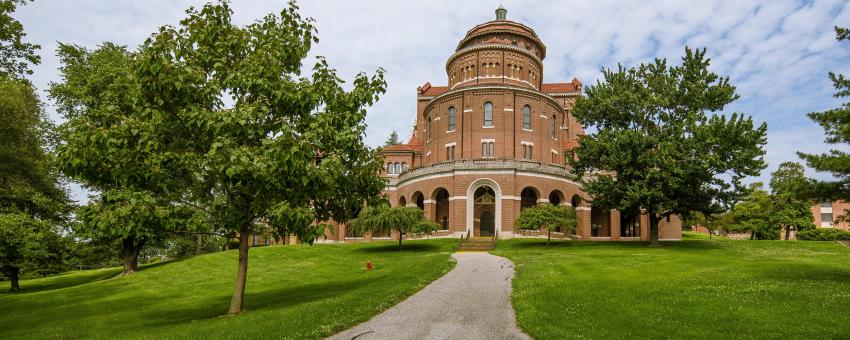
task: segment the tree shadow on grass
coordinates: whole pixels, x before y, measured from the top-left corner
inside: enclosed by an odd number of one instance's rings
[[[414,253],[421,252],[431,252],[438,251],[442,248],[441,245],[432,243],[418,243],[403,243],[402,248],[399,250],[397,243],[391,244],[383,244],[372,246],[363,247],[355,250],[356,252],[367,253],[375,253],[398,252],[410,252]]]
[[[272,309],[276,310],[289,308],[302,304],[316,302],[322,300],[333,300],[356,289],[361,289],[370,285],[380,284],[387,277],[366,277],[354,280],[335,281],[329,280],[324,282],[301,285],[289,285],[257,292],[245,292],[244,313],[249,313]],[[191,306],[169,308],[167,312],[157,311],[144,312],[139,315],[140,319],[146,320],[145,327],[158,327],[190,323],[190,322],[214,319],[225,316],[229,306],[231,297],[229,293],[206,297],[203,301]],[[139,301],[126,301],[126,303],[133,303]]]

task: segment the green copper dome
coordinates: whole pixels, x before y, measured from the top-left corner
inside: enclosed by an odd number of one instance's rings
[[[506,16],[507,10],[500,4],[498,8],[497,8],[495,12],[496,14],[496,20],[506,20]]]

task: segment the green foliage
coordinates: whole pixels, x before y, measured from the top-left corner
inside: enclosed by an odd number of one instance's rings
[[[416,207],[389,207],[384,204],[377,204],[365,208],[361,211],[357,218],[351,221],[348,227],[361,232],[386,232],[395,231],[399,236],[399,250],[401,248],[404,235],[424,233],[430,233],[440,228],[439,225],[425,218],[423,211]]]
[[[394,129],[386,141],[384,145],[385,147],[400,144],[400,142],[398,134]]]
[[[575,231],[577,224],[577,216],[574,208],[563,206],[557,206],[550,204],[539,204],[525,209],[524,208],[517,219],[516,225],[519,229],[526,230],[535,230],[546,229],[549,235],[550,240],[552,231],[568,233]]]
[[[805,176],[805,170],[801,164],[793,162],[783,162],[776,171],[772,173],[770,182],[772,206],[771,217],[774,223],[783,227],[786,231],[786,239],[789,235],[790,227],[794,227],[798,231],[815,228],[814,219],[811,210],[811,199],[800,194],[805,192],[808,185],[808,180]]]
[[[734,221],[734,215],[731,211],[715,214],[709,214],[707,215],[697,211],[693,211],[686,216],[683,227],[701,226],[709,230],[709,237],[716,230],[720,230],[729,231],[733,229]]]
[[[43,111],[34,87],[26,80],[9,78],[7,74],[0,74],[0,150],[0,270],[11,279],[11,290],[17,290],[17,280],[21,272],[25,275],[43,275],[60,271],[64,266],[64,240],[58,234],[67,223],[70,206],[67,194],[53,165],[53,158],[49,152],[52,142],[52,126]],[[0,48],[1,54],[9,53],[4,48]],[[0,2],[0,7],[7,5]],[[4,20],[0,14],[0,22]]]
[[[11,13],[13,13],[19,5],[24,5],[29,1],[25,0],[0,0],[0,77],[18,78],[33,72],[29,69],[28,64],[36,64],[40,63],[40,57],[35,52],[41,46],[24,42],[23,39],[26,35],[20,22],[11,17]]]
[[[839,229],[825,228],[819,228],[817,229],[811,229],[799,231],[797,235],[798,240],[820,241],[848,240],[850,240],[850,231],[843,230]]]
[[[748,194],[741,203],[738,204],[731,210],[734,217],[734,224],[728,227],[731,231],[746,232],[751,232],[754,239],[779,239],[780,225],[776,223],[773,218],[773,207],[769,193],[763,187],[763,183],[757,182],[751,185],[748,190]]]
[[[64,269],[63,264],[65,247],[62,239],[54,228],[54,224],[50,221],[36,219],[25,213],[0,213],[0,273],[12,279],[11,291],[18,291],[18,284],[16,280],[22,271],[30,276],[37,275],[45,275],[58,272]]]
[[[126,87],[126,99],[120,93],[94,101],[96,112],[105,112],[107,129],[86,124],[88,142],[70,144],[92,148],[100,143],[102,151],[74,150],[64,163],[71,169],[83,167],[82,173],[93,175],[89,165],[107,166],[113,158],[122,174],[106,176],[123,191],[108,193],[123,199],[139,195],[152,199],[146,205],[184,209],[193,213],[166,213],[161,216],[183,216],[194,225],[208,225],[221,234],[239,237],[242,254],[231,313],[241,312],[241,300],[247,269],[248,237],[259,221],[266,221],[278,235],[293,234],[309,244],[323,234],[325,225],[316,221],[347,221],[361,206],[377,197],[385,184],[379,175],[381,157],[364,143],[366,107],[371,106],[386,89],[382,70],[372,77],[359,73],[348,87],[322,57],[315,62],[309,76],[301,76],[302,62],[317,39],[312,20],[300,17],[297,6],[292,2],[277,15],[270,14],[246,26],[234,25],[229,4],[223,1],[188,10],[178,26],[163,26],[133,54],[105,45],[116,56],[96,65],[105,70],[112,68],[120,76],[105,80],[107,84]],[[120,97],[127,104],[105,105]],[[102,157],[111,151],[117,157]],[[95,94],[82,98],[98,98]]]
[[[820,199],[843,200],[850,200],[850,154],[842,150],[832,149],[828,153],[816,154],[809,154],[798,152],[799,156],[811,167],[818,171],[831,173],[838,180],[832,181],[812,181],[812,195]],[[808,113],[808,117],[820,125],[825,131],[826,136],[825,141],[830,144],[845,144],[850,143],[850,102],[845,102],[838,107],[825,111]],[[829,72],[829,77],[836,91],[834,98],[850,98],[850,80],[843,75]],[[850,41],[850,29],[835,27],[837,41]]]
[[[645,209],[650,217],[651,240],[657,244],[657,226],[662,217],[674,214],[685,215],[693,211],[716,214],[741,197],[744,191],[741,181],[744,177],[757,175],[766,165],[763,159],[766,140],[766,124],[755,127],[752,119],[736,113],[729,116],[715,114],[738,98],[729,80],[709,71],[710,59],[705,57],[705,51],[686,48],[682,66],[668,66],[666,60],[656,59],[654,63],[642,64],[635,68],[602,69],[603,81],[586,88],[586,96],[578,98],[574,111],[575,116],[583,126],[595,126],[599,131],[581,138],[576,160],[572,161],[575,173],[583,179],[585,189],[593,198],[594,206],[617,209],[628,214]]]

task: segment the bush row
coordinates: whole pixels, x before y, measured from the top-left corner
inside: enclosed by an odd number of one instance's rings
[[[817,228],[819,229],[802,230],[797,233],[797,238],[800,240],[821,241],[844,240],[850,240],[850,231],[848,231],[837,229],[825,229]]]

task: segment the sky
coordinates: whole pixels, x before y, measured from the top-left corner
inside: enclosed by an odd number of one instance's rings
[[[705,48],[712,61],[710,70],[730,78],[741,98],[721,113],[739,112],[753,117],[756,123],[768,123],[767,169],[751,181],[769,181],[769,175],[783,161],[800,161],[795,152],[821,153],[833,147],[823,143],[823,130],[807,118],[806,113],[834,108],[841,102],[832,97],[834,90],[826,72],[850,73],[850,43],[836,41],[833,26],[850,26],[850,2],[832,0],[816,1],[775,0],[763,1],[653,1],[649,0],[537,1],[519,0],[429,1],[316,0],[298,2],[303,16],[314,18],[320,40],[304,63],[311,66],[315,56],[324,56],[343,78],[350,80],[359,72],[373,73],[379,68],[385,69],[389,89],[368,112],[366,142],[373,147],[382,144],[394,129],[406,142],[415,120],[416,88],[428,81],[435,85],[446,85],[445,63],[467,31],[475,25],[495,19],[494,9],[501,3],[508,11],[506,18],[531,26],[548,48],[544,66],[544,82],[566,82],[576,77],[589,86],[600,80],[601,68],[637,65],[660,57],[678,65],[686,47]],[[13,16],[22,22],[29,42],[41,44],[42,63],[34,67],[32,79],[40,91],[52,120],[62,122],[45,93],[49,83],[60,81],[55,53],[58,41],[93,48],[107,41],[135,48],[162,25],[177,25],[189,6],[201,6],[206,1],[132,0],[38,0],[20,8]],[[284,1],[245,1],[232,1],[235,22],[245,25],[270,13],[277,13],[286,5]],[[85,204],[88,192],[77,185],[72,185],[73,197]],[[823,179],[830,176],[808,169],[808,176]]]

